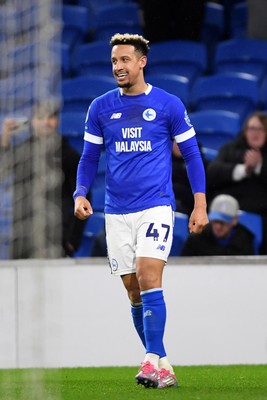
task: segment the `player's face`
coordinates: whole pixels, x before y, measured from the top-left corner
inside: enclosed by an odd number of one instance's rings
[[[212,231],[214,235],[217,239],[224,239],[228,237],[233,227],[233,223],[226,223],[221,221],[213,220],[215,221],[211,221],[211,225]]]
[[[139,83],[140,79],[144,80],[143,79],[143,69],[146,64],[147,58],[139,54],[132,45],[117,45],[112,48],[111,57],[112,64],[113,74],[117,82],[119,87],[128,89],[135,85]]]

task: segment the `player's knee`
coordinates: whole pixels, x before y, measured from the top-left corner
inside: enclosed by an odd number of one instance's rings
[[[140,274],[138,277],[139,286],[141,291],[143,291],[161,287],[161,277],[156,274]]]
[[[137,289],[132,289],[128,290],[128,296],[131,303],[132,304],[140,303],[141,301],[141,297],[139,288]]]
[[[135,274],[130,274],[122,277],[122,280],[125,287],[127,291],[129,299],[132,304],[137,303],[141,301],[140,290],[138,282]]]

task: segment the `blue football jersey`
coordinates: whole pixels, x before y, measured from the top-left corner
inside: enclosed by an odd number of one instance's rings
[[[107,168],[106,173],[105,213],[121,214],[140,211],[149,208],[162,205],[171,205],[175,210],[175,200],[172,185],[172,148],[174,139],[179,143],[186,141],[195,135],[194,129],[190,123],[185,107],[179,98],[159,88],[148,85],[146,92],[135,96],[124,95],[120,89],[115,89],[95,99],[90,106],[86,118],[84,140],[95,144],[104,145],[106,153]]]

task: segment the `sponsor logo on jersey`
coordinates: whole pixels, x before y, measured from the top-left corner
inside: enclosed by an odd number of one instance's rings
[[[142,127],[127,127],[121,129],[122,138],[124,139],[128,139],[128,140],[116,141],[115,144],[115,151],[119,153],[120,152],[148,152],[152,151],[152,148],[151,141],[141,140],[137,140],[142,138]],[[136,140],[129,140],[130,139],[138,139]]]
[[[116,152],[148,152],[152,151],[151,141],[132,141],[131,142],[123,141],[120,142],[116,141],[115,144],[115,148]]]
[[[120,119],[122,115],[122,113],[113,113],[110,118],[111,119]]]
[[[154,109],[150,108],[148,109],[146,109],[143,113],[143,118],[147,121],[153,121],[156,117],[156,111]]]
[[[184,116],[185,122],[186,122],[188,126],[192,127],[192,125],[189,117],[186,110],[185,111]]]

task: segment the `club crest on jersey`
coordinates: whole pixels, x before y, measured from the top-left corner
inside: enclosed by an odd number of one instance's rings
[[[185,111],[184,116],[185,121],[187,124],[188,125],[191,127],[192,127],[192,125],[189,117],[187,113],[187,111]]]
[[[143,113],[143,118],[147,121],[153,121],[156,117],[156,111],[154,109],[150,108],[148,109],[146,109]]]
[[[117,271],[118,267],[118,263],[117,260],[113,259],[112,259],[110,263],[110,268],[111,266],[112,271]]]

